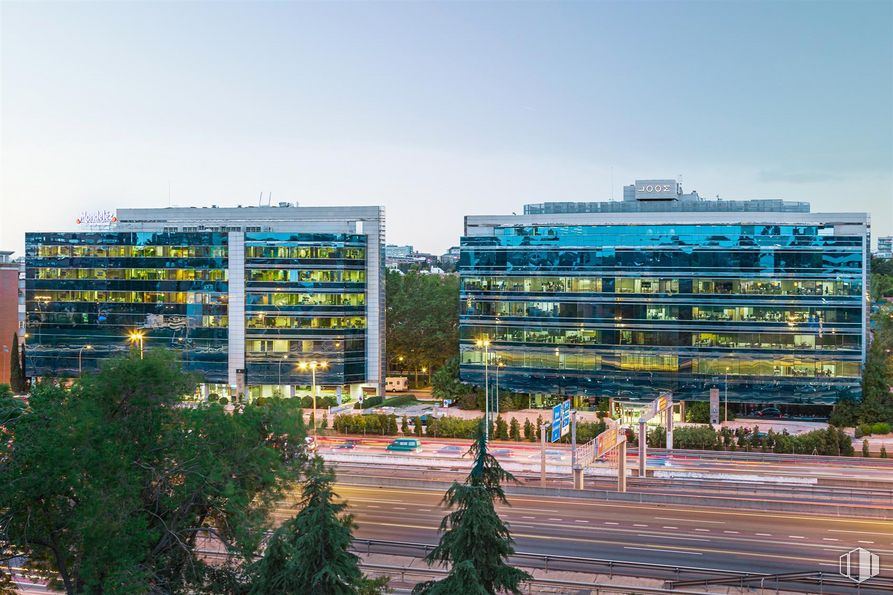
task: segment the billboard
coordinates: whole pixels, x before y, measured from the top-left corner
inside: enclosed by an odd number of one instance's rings
[[[678,194],[678,183],[673,179],[654,179],[650,180],[636,180],[635,185],[635,198],[638,200],[663,200],[676,198]]]

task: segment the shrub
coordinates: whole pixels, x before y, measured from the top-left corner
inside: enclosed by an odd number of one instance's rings
[[[509,435],[512,440],[517,441],[521,441],[521,428],[520,424],[517,419],[513,417],[510,424],[509,429]]]
[[[884,458],[884,459],[888,458],[888,456],[886,448],[883,444],[880,450],[880,458]]]
[[[416,436],[423,436],[423,425],[422,420],[420,416],[416,416],[413,421],[414,428],[414,432]]]
[[[229,399],[225,397],[220,397],[218,401],[221,405],[226,405],[229,403]]]
[[[704,401],[689,401],[685,403],[686,420],[687,422],[696,423],[710,423],[710,416],[709,403]]]
[[[397,435],[398,431],[396,416],[392,415],[376,414],[342,414],[335,417],[333,427],[338,432],[350,434],[365,434],[390,435],[392,436]]]
[[[862,456],[865,457],[870,457],[869,442],[866,438],[862,443]]]
[[[508,424],[502,416],[497,416],[495,423],[495,430],[494,435],[496,439],[501,440],[509,440],[509,435]]]
[[[401,425],[401,431],[403,434],[408,436],[410,433],[409,429],[409,425],[407,416],[404,415],[402,418]]]
[[[885,422],[879,422],[871,425],[871,433],[877,435],[882,435],[890,433],[891,429],[890,424]]]
[[[529,419],[525,419],[523,427],[523,435],[525,440],[531,441],[535,441],[535,434],[533,429],[533,425]]]
[[[458,438],[474,438],[477,434],[477,430],[483,418],[470,419],[470,420],[447,416],[448,417],[432,418],[428,420],[427,431],[427,435],[433,437]]]
[[[862,436],[865,436],[873,434],[872,433],[873,428],[871,424],[860,424],[857,429],[858,429]]]

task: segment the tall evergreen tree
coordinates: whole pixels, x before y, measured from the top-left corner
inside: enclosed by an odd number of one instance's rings
[[[454,508],[442,521],[440,527],[442,535],[439,543],[426,558],[429,564],[452,565],[449,575],[440,581],[430,581],[418,584],[412,591],[417,595],[493,595],[500,592],[520,594],[520,584],[531,578],[529,574],[507,564],[507,558],[514,553],[513,542],[508,528],[495,511],[496,502],[508,504],[501,484],[506,481],[515,481],[514,477],[500,466],[497,460],[487,452],[487,444],[482,429],[470,452],[474,457],[474,465],[464,484],[454,482],[446,492],[443,502],[448,508]]]
[[[18,394],[22,394],[26,392],[27,388],[23,371],[22,360],[19,349],[19,343],[17,333],[13,334],[12,345],[10,351],[10,385],[14,393]]]
[[[263,556],[254,567],[251,593],[260,595],[269,593],[301,595],[311,593],[318,595],[351,595],[379,592],[386,586],[386,582],[368,580],[361,574],[358,556],[348,551],[353,539],[352,532],[355,527],[351,514],[345,514],[346,502],[335,502],[338,497],[332,487],[335,480],[334,472],[325,466],[322,458],[317,455],[308,462],[299,513],[280,527],[271,536]]]

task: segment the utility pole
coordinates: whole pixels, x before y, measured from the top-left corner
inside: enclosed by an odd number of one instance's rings
[[[572,471],[573,485],[574,489],[583,489],[583,466],[578,464],[577,449],[577,443],[576,432],[577,428],[576,415],[577,414],[576,410],[571,410],[571,417],[572,449]]]
[[[626,441],[624,438],[621,442],[618,448],[618,492],[626,492]],[[619,428],[617,432],[621,431]]]
[[[646,477],[647,445],[647,434],[646,421],[643,416],[639,418],[639,444],[638,451],[639,459],[638,463],[639,467],[639,477]]]

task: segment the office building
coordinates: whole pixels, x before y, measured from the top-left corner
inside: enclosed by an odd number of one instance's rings
[[[460,322],[461,379],[482,386],[487,356],[491,381],[498,362],[501,388],[534,395],[543,405],[565,395],[591,401],[602,397],[641,402],[653,399],[660,390],[671,390],[677,400],[707,400],[711,388],[728,389],[729,402],[830,405],[842,398],[858,398],[866,334],[866,285],[869,221],[864,213],[810,213],[787,209],[780,200],[776,210],[727,210],[729,201],[685,200],[676,180],[642,180],[635,185],[630,202],[642,210],[570,212],[545,211],[521,216],[467,216],[461,245]],[[681,210],[682,202],[699,203],[699,210]]]
[[[72,376],[95,369],[101,360],[137,347],[164,347],[180,351],[185,368],[201,374],[204,394],[257,397],[305,395],[313,380],[309,362],[319,362],[315,375],[322,392],[343,399],[382,393],[384,336],[384,209],[380,207],[301,207],[281,202],[279,207],[119,209],[116,214],[80,218],[92,230],[60,233],[30,233],[26,235],[26,306],[29,376]]]

